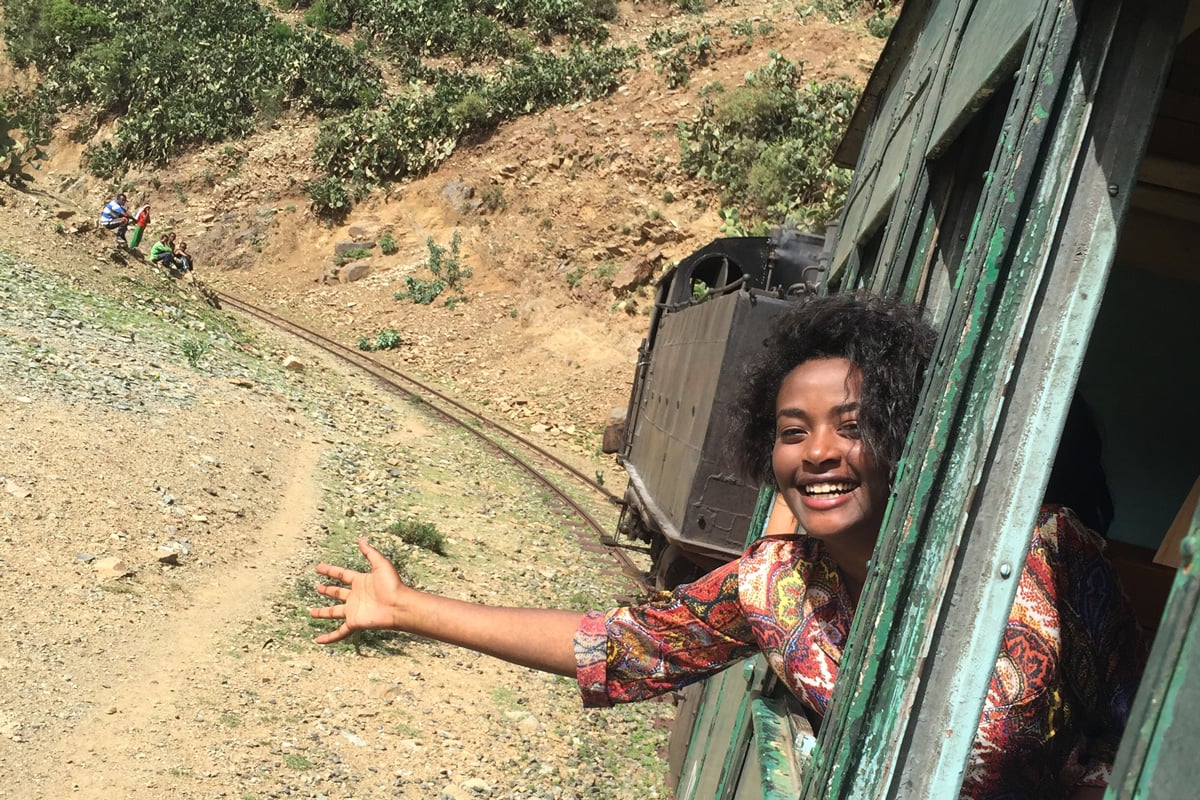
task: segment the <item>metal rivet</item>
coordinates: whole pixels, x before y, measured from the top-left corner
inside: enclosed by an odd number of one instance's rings
[[[1002,563],[999,568],[999,573],[1000,577],[1005,579],[1009,578],[1012,574],[1012,569],[1011,565],[1007,563]]]
[[[1107,188],[1110,196],[1115,197],[1119,194],[1119,186],[1116,184],[1110,184]]]

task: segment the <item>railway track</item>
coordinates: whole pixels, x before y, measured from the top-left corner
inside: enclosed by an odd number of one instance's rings
[[[442,392],[411,376],[377,361],[361,351],[354,349],[288,319],[229,295],[205,287],[206,298],[215,305],[240,312],[299,338],[371,376],[387,391],[408,396],[420,402],[438,417],[470,433],[492,450],[519,467],[537,484],[552,494],[615,559],[623,573],[647,592],[655,589],[622,547],[615,544],[612,533],[585,508],[520,451],[529,454],[556,472],[569,475],[588,489],[615,503],[620,501],[610,491],[573,466],[531,440],[483,415]]]

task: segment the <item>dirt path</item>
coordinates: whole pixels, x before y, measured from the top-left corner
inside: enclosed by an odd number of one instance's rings
[[[316,561],[347,559],[353,537],[366,533],[388,548],[417,585],[466,599],[506,604],[605,607],[628,588],[601,554],[581,550],[572,526],[555,516],[517,474],[462,434],[326,359],[264,333],[238,332],[231,317],[196,305],[195,297],[150,272],[114,274],[102,293],[0,254],[0,572],[6,636],[0,638],[0,771],[0,798],[323,798],[542,797],[663,797],[659,756],[671,707],[657,703],[608,713],[583,713],[573,681],[534,673],[431,642],[391,636],[328,649],[314,645],[306,607],[321,600],[310,588]],[[397,518],[430,520],[446,536],[446,557],[401,544],[384,531]],[[173,564],[160,561],[162,547],[185,545]],[[281,367],[298,354],[303,371]]]
[[[237,645],[237,634],[272,612],[272,602],[285,578],[296,568],[289,560],[304,549],[307,536],[317,526],[317,489],[314,478],[319,450],[310,444],[294,451],[279,507],[250,538],[254,544],[235,565],[214,571],[209,582],[192,595],[188,605],[148,630],[139,631],[136,641],[123,650],[124,662],[106,665],[101,676],[92,713],[54,747],[48,762],[64,765],[62,769],[46,777],[42,797],[67,797],[76,791],[85,797],[118,796],[127,798],[163,796],[157,780],[161,765],[145,758],[148,747],[181,752],[211,736],[211,723],[202,715],[189,714],[204,691],[215,691],[238,666],[227,652]]]

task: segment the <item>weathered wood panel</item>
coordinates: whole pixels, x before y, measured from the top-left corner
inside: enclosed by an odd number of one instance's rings
[[[1025,38],[1042,5],[1041,0],[1010,0],[1005,3],[983,3],[977,5],[959,42],[951,63],[941,66],[951,72],[938,109],[931,144],[934,150],[948,143],[986,101],[997,85],[1007,79],[1020,62]]]
[[[1108,796],[1116,800],[1195,797],[1195,745],[1200,739],[1200,574],[1196,560],[1200,552],[1200,508],[1192,520],[1190,531],[1181,544],[1182,560],[1173,585],[1163,624],[1159,631],[1143,680],[1144,691],[1140,691],[1133,708],[1129,727],[1114,766],[1114,780]]]

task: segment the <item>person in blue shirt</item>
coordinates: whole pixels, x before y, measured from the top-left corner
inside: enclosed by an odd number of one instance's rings
[[[111,201],[105,205],[99,217],[98,224],[102,227],[115,232],[117,245],[128,247],[128,243],[126,239],[126,230],[131,221],[126,207],[127,199],[125,193],[120,193]]]

